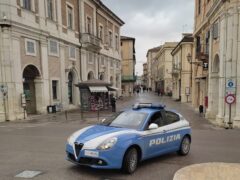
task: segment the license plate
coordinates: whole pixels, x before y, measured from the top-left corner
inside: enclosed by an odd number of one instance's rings
[[[85,156],[95,157],[99,157],[99,152],[93,151],[85,150],[85,154],[84,152]]]

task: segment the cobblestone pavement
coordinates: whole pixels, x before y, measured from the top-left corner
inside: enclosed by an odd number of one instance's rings
[[[240,138],[240,130],[236,129],[232,130],[226,130],[215,126],[211,124],[197,113],[193,109],[189,104],[177,102],[168,97],[160,97],[152,93],[143,93],[117,101],[117,110],[122,110],[130,107],[136,102],[159,102],[165,104],[170,109],[174,109],[178,111],[189,120],[193,129],[192,139],[193,139],[191,150],[189,155],[185,157],[181,157],[174,153],[166,155],[146,161],[140,164],[138,170],[132,175],[126,175],[118,170],[98,170],[85,167],[76,166],[65,160],[65,145],[67,137],[73,132],[81,128],[98,122],[97,112],[84,112],[82,120],[81,114],[79,110],[68,112],[66,115],[65,112],[55,114],[30,117],[27,121],[9,122],[0,123],[0,179],[21,179],[13,177],[24,170],[36,170],[44,172],[33,179],[40,180],[44,179],[55,180],[72,180],[79,179],[83,180],[94,179],[100,180],[101,179],[121,180],[128,179],[159,179],[168,180],[172,179],[175,172],[181,168],[193,164],[207,162],[221,162],[240,163],[240,158],[239,154],[240,150],[239,136]],[[100,112],[99,120],[112,114],[111,112]]]

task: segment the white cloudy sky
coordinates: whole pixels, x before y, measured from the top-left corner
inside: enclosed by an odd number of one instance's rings
[[[136,38],[136,57],[137,61],[136,68],[136,74],[141,75],[143,70],[142,66],[143,62],[146,62],[146,56],[147,50],[160,45],[167,41],[177,41],[181,40],[182,34],[184,32],[193,32],[194,12],[194,0],[102,0],[103,3],[108,7],[124,21],[125,25],[122,27],[121,34],[122,35],[128,36]]]

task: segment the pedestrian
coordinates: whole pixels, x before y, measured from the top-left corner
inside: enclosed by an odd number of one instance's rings
[[[157,90],[158,93],[158,97],[160,94],[160,89],[158,89],[158,92]]]
[[[112,93],[110,96],[110,100],[112,108],[112,112],[116,112],[116,100],[114,96],[113,95]]]

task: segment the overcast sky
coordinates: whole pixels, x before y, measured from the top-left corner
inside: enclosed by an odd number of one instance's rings
[[[194,0],[102,0],[103,3],[108,7],[126,23],[121,30],[121,35],[128,36],[136,38],[136,57],[137,61],[136,68],[136,72],[138,75],[142,75],[143,68],[142,65],[146,60],[146,56],[147,50],[160,45],[168,41],[177,41],[181,40],[182,34],[184,32],[193,32],[194,12]]]

